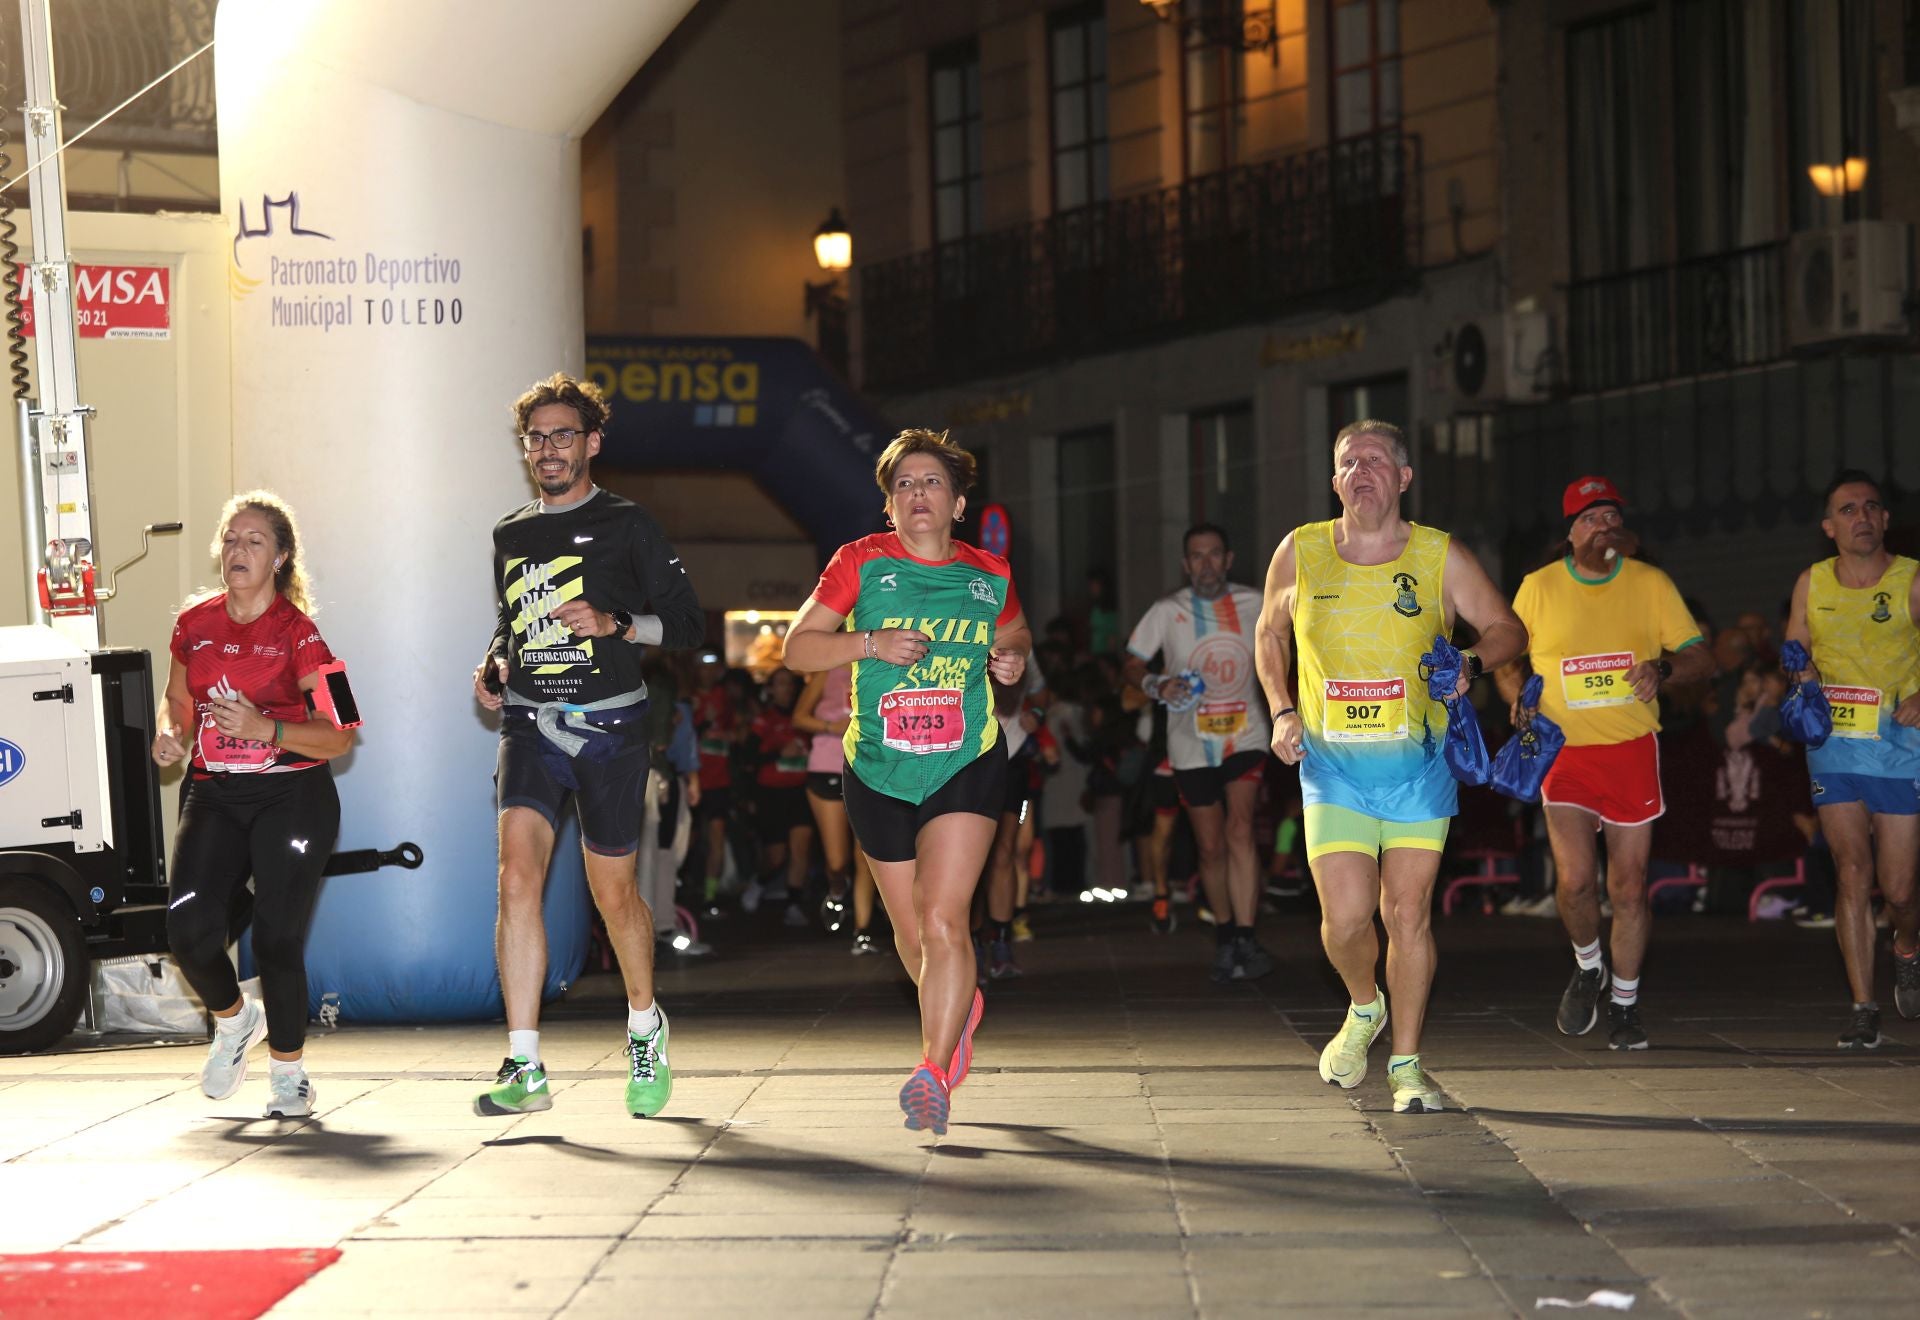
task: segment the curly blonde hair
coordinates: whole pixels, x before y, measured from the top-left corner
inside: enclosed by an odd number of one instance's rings
[[[234,516],[244,510],[251,510],[261,515],[267,522],[275,538],[277,551],[284,556],[274,578],[276,590],[303,613],[310,616],[315,612],[311,584],[299,547],[299,537],[296,520],[291,506],[275,493],[261,489],[235,495],[227,501],[221,512],[209,550],[217,565],[222,553],[223,538]]]

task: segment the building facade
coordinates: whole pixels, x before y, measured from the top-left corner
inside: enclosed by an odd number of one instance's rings
[[[1886,472],[1896,493],[1920,484],[1920,441],[1900,442],[1914,406],[1909,231],[1920,161],[1902,123],[1911,47],[1908,6],[1891,0],[1537,0],[1186,0],[1182,3],[844,0],[841,9],[848,215],[856,236],[856,379],[900,423],[951,427],[984,457],[986,497],[1009,510],[1016,566],[1036,617],[1084,610],[1088,573],[1110,570],[1126,616],[1174,583],[1180,529],[1203,519],[1227,525],[1239,556],[1234,575],[1255,582],[1286,529],[1329,512],[1330,437],[1345,420],[1374,415],[1405,425],[1417,446],[1410,514],[1464,535],[1510,585],[1553,550],[1564,481],[1595,468],[1622,482],[1653,553],[1716,612],[1773,608],[1819,546],[1812,503],[1842,460]]]

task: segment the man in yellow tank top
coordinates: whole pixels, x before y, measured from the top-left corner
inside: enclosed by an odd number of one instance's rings
[[[1872,1049],[1880,1045],[1879,1011],[1874,992],[1875,928],[1870,896],[1877,877],[1892,930],[1896,1008],[1903,1018],[1920,1017],[1920,903],[1916,903],[1915,870],[1920,851],[1920,562],[1888,552],[1884,542],[1890,517],[1877,480],[1862,471],[1844,470],[1828,485],[1822,526],[1838,553],[1803,572],[1794,588],[1786,637],[1808,647],[1813,668],[1798,677],[1821,682],[1833,714],[1833,733],[1822,747],[1809,749],[1808,764],[1819,823],[1834,856],[1838,878],[1835,927],[1853,999],[1850,1021],[1836,1043],[1843,1049]]]
[[[1436,959],[1429,921],[1432,893],[1457,791],[1442,754],[1448,716],[1420,676],[1420,656],[1461,618],[1480,634],[1455,691],[1464,693],[1483,668],[1504,665],[1527,648],[1527,633],[1470,552],[1445,534],[1402,519],[1399,505],[1414,476],[1400,428],[1372,419],[1343,427],[1335,441],[1332,485],[1344,509],[1340,518],[1297,528],[1279,545],[1270,566],[1256,639],[1257,670],[1275,714],[1271,747],[1284,762],[1300,766],[1309,862],[1321,900],[1323,946],[1351,996],[1345,1022],[1319,1058],[1321,1079],[1351,1089],[1367,1075],[1367,1050],[1388,1020],[1388,1001],[1374,981],[1379,950],[1373,922],[1377,912],[1388,933],[1387,987],[1393,1010],[1389,1076],[1395,1113],[1443,1110],[1446,1099],[1420,1068],[1419,1041]],[[1298,655],[1298,696],[1290,672]]]
[[[1563,492],[1562,509],[1569,526],[1566,555],[1525,577],[1514,600],[1514,611],[1529,631],[1530,653],[1496,675],[1503,698],[1516,703],[1527,675],[1526,659],[1543,680],[1540,708],[1567,736],[1541,791],[1556,868],[1556,901],[1576,957],[1576,968],[1560,1002],[1556,1023],[1563,1034],[1583,1035],[1598,1022],[1600,998],[1612,982],[1607,1006],[1610,1049],[1637,1050],[1649,1047],[1638,1009],[1639,982],[1652,922],[1645,889],[1653,821],[1665,811],[1657,745],[1659,689],[1668,680],[1694,681],[1710,677],[1715,665],[1672,579],[1659,569],[1631,558],[1620,492],[1605,476],[1576,478]],[[1611,908],[1610,959],[1602,958],[1596,838],[1604,832]]]

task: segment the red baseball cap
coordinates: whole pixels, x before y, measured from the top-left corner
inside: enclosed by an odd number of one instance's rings
[[[1594,504],[1608,502],[1624,507],[1624,499],[1611,481],[1602,476],[1591,475],[1578,478],[1567,486],[1563,495],[1563,516],[1570,518],[1576,517]]]

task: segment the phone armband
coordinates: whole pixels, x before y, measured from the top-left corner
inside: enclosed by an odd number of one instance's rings
[[[316,669],[320,681],[311,693],[315,709],[329,720],[336,728],[345,730],[360,727],[362,721],[355,698],[347,678],[345,662],[335,660]]]

